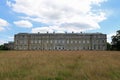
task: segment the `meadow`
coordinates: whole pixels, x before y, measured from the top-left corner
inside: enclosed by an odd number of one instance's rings
[[[120,52],[114,51],[0,51],[0,80],[120,80]]]

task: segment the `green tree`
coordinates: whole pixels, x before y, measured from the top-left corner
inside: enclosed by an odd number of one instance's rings
[[[110,43],[107,43],[107,50],[112,50],[112,47]]]
[[[8,50],[8,48],[3,45],[0,45],[0,50]]]
[[[112,49],[115,50],[119,50],[120,52],[120,30],[118,30],[116,35],[114,36],[112,36]]]

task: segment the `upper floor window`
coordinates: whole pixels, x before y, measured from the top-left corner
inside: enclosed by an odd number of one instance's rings
[[[75,40],[75,43],[77,43],[77,40]]]
[[[31,40],[31,43],[33,43],[33,40]]]
[[[62,39],[62,43],[65,43],[64,39],[63,41]]]
[[[83,43],[85,43],[85,40],[83,40]]]
[[[73,43],[72,39],[71,42],[72,43]]]
[[[48,39],[46,42],[47,43],[49,43]]]
[[[37,40],[35,40],[35,43],[37,43]]]
[[[38,43],[41,43],[41,40],[39,40]]]
[[[81,43],[81,41],[78,42]]]
[[[67,44],[69,44],[69,40],[67,40]]]
[[[51,43],[54,41],[50,40],[50,44]]]
[[[25,44],[27,44],[27,41],[25,40],[22,42]]]
[[[58,43],[61,43],[61,40],[58,40]]]
[[[89,39],[88,41],[87,39],[87,43],[90,43]]]
[[[53,41],[56,43],[57,43],[57,40]]]

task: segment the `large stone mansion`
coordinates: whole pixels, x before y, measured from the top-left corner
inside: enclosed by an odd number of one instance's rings
[[[19,33],[14,36],[14,49],[17,50],[106,50],[106,34],[98,33]]]

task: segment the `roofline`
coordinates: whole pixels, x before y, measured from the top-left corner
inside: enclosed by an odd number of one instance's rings
[[[22,35],[26,34],[29,35],[36,34],[34,35],[39,34],[79,34],[88,35],[86,34],[90,35],[94,34],[99,35],[97,34],[101,35],[99,34],[104,35],[105,35],[107,34],[99,33],[100,32],[92,33],[81,33],[83,32],[79,33],[53,33],[55,32],[51,33],[46,32],[48,33],[43,33],[37,32],[39,33],[19,33],[14,35],[20,35],[24,34]]]

